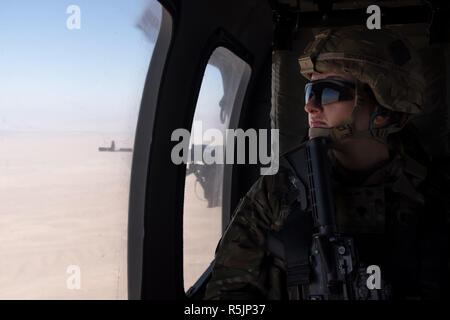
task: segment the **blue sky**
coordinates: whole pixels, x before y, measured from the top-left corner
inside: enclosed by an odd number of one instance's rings
[[[84,0],[70,1],[58,0],[46,1],[2,0],[0,15],[0,134],[15,131],[78,131],[115,132],[134,134],[143,88],[157,32],[155,27],[149,31],[153,38],[149,39],[137,25],[146,9],[150,9],[154,16],[153,22],[161,19],[161,8],[157,0]],[[218,69],[212,66],[206,68],[198,103],[196,118],[205,121],[205,131],[208,127],[221,126],[218,120],[220,110],[218,104],[223,94],[222,78]],[[65,23],[71,15],[65,12],[70,5],[77,5],[81,12],[81,30],[69,30]]]
[[[148,6],[159,9],[154,0],[141,0],[117,1],[105,0],[41,1],[3,0],[1,4],[0,17],[0,86],[2,92],[0,96],[0,131],[13,129],[22,130],[113,130],[124,131],[134,128],[145,78],[153,49],[153,44],[136,25]],[[66,26],[66,21],[70,15],[65,12],[69,5],[78,5],[81,10],[81,30],[69,30]],[[153,10],[155,14],[160,16],[160,10]]]

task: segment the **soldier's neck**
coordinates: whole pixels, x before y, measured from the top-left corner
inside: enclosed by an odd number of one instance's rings
[[[344,168],[355,171],[366,171],[378,167],[383,162],[384,162],[390,158],[389,150],[387,146],[371,138],[349,138],[332,145],[331,149],[336,159]]]

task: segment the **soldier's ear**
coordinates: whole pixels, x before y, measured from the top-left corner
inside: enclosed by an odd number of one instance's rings
[[[378,115],[374,118],[373,123],[373,127],[375,128],[379,128],[384,127],[390,124],[391,122],[391,120],[389,116],[385,115]]]
[[[373,127],[375,128],[379,128],[384,127],[392,123],[393,119],[392,119],[390,114],[388,113],[383,112],[383,108],[382,108],[377,104],[374,109],[375,109],[374,112],[378,112],[378,113],[377,117],[376,115],[373,121]]]

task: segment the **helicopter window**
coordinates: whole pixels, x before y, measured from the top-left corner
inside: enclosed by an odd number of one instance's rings
[[[160,27],[163,8],[156,0],[116,2],[112,6],[109,0],[79,1],[77,6],[66,6],[57,1],[32,2],[10,1],[8,5],[2,6],[0,36],[2,43],[0,63],[1,104],[0,125],[0,243],[0,299],[127,299],[127,229],[129,186],[135,132],[144,84]]]
[[[240,113],[243,99],[250,75],[250,68],[248,64],[224,47],[219,47],[212,53],[205,71],[195,111],[190,140],[190,152],[191,158],[188,162],[186,174],[184,202],[184,286],[187,291],[206,269],[214,258],[214,251],[222,233],[223,181],[224,176],[225,150],[226,129],[236,128]]]

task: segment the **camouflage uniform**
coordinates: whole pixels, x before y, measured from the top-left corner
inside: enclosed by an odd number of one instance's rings
[[[383,279],[392,286],[393,298],[436,298],[442,294],[440,285],[449,281],[445,274],[448,270],[448,240],[445,236],[445,229],[450,209],[449,201],[445,191],[450,186],[447,165],[431,166],[426,155],[419,156],[420,147],[416,144],[412,127],[396,123],[370,132],[356,132],[354,126],[354,115],[364,103],[357,86],[355,104],[352,114],[341,125],[328,129],[311,127],[310,136],[326,135],[335,141],[350,136],[372,136],[375,131],[378,137],[389,137],[390,159],[366,172],[353,172],[344,168],[332,158],[332,175],[338,231],[354,238],[361,262],[380,266]],[[269,232],[281,230],[294,205],[289,177],[293,175],[280,157],[280,171],[274,176],[262,176],[239,203],[229,225],[217,247],[215,265],[205,293],[205,299],[294,299],[296,294],[287,286],[285,261],[271,252],[268,247]],[[352,75],[371,88],[378,103],[385,108],[410,114],[421,112],[423,93],[423,82],[418,69],[420,65],[408,43],[401,41],[387,33],[348,28],[336,32],[326,31],[319,33],[305,51],[305,55],[299,59],[302,74],[310,80],[312,73],[332,72]]]
[[[440,296],[440,284],[445,280],[441,277],[446,249],[442,227],[446,221],[439,222],[444,216],[434,217],[444,212],[448,215],[449,207],[444,194],[436,194],[431,183],[445,187],[442,183],[450,184],[438,173],[427,174],[425,167],[403,152],[393,152],[390,159],[379,167],[364,173],[351,172],[335,162],[333,166],[333,175],[338,231],[354,237],[361,261],[380,266],[383,279],[392,286],[393,298],[399,299],[420,297],[427,298],[435,298]],[[263,176],[255,183],[236,208],[234,215],[217,248],[215,266],[206,291],[205,299],[291,299],[294,295],[287,286],[285,262],[270,252],[267,245],[268,232],[281,230],[286,217],[290,214],[293,206],[290,195],[289,175],[294,174],[281,164],[278,174],[271,176]]]

